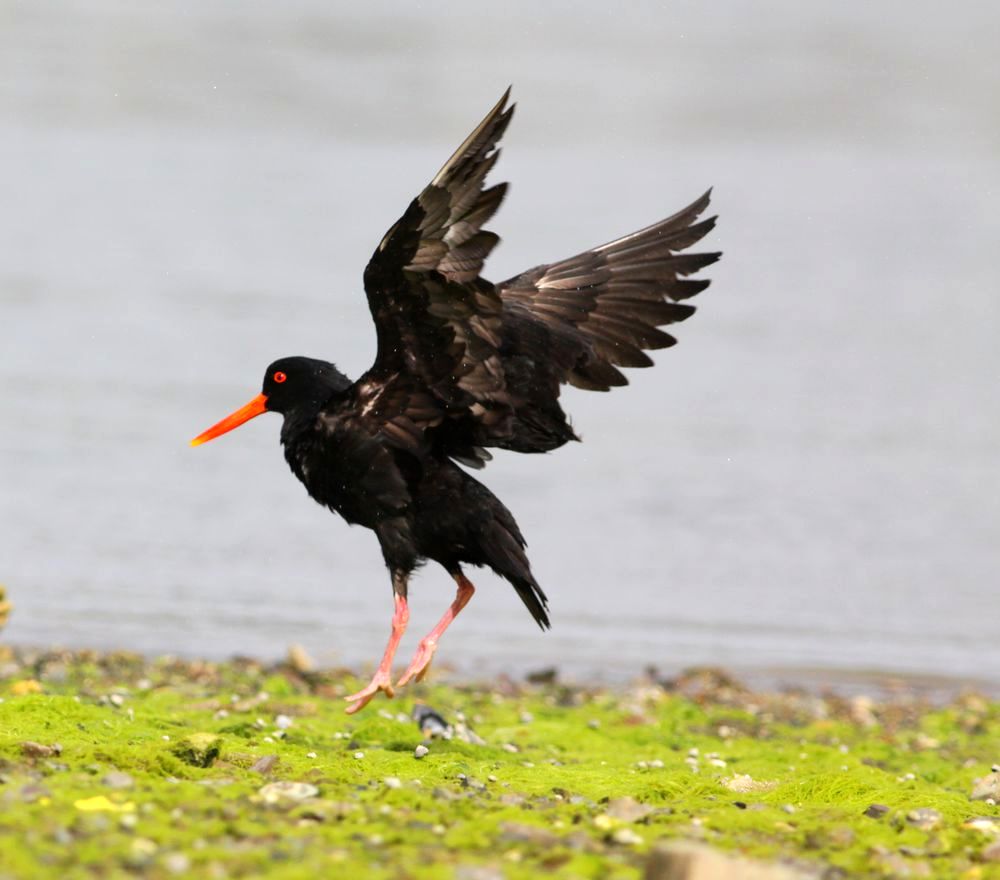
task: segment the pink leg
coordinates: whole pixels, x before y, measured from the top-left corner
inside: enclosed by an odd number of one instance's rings
[[[437,646],[440,637],[471,598],[475,590],[473,584],[460,572],[454,576],[458,586],[458,591],[455,599],[437,624],[419,644],[414,658],[396,686],[401,688],[414,678],[418,681],[422,680],[429,667]]]
[[[395,608],[392,620],[392,630],[384,654],[372,680],[364,689],[344,698],[353,704],[346,709],[347,714],[355,713],[367,705],[381,689],[391,699],[394,695],[391,679],[392,662],[400,640],[405,632],[409,617],[408,605],[405,597],[397,592],[394,596]]]

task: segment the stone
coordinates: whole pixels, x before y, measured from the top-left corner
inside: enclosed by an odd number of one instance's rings
[[[252,771],[262,775],[268,775],[272,772],[279,761],[279,756],[272,754],[268,755],[264,755],[254,762],[250,768]]]
[[[938,827],[941,823],[942,819],[942,815],[939,811],[929,808],[919,808],[908,812],[906,816],[907,823],[923,831],[931,831]]]
[[[200,732],[189,735],[178,741],[171,748],[172,753],[185,763],[199,767],[209,767],[219,755],[221,748],[222,738],[214,733]]]
[[[315,663],[305,649],[300,644],[293,644],[288,648],[287,659],[290,666],[299,674],[312,672],[315,668]]]
[[[451,739],[454,731],[451,725],[434,709],[424,704],[416,704],[412,712],[412,716],[423,736],[427,738],[436,738]]]
[[[277,781],[263,786],[258,793],[265,803],[272,804],[294,802],[316,797],[319,793],[319,788],[309,783],[290,781]]]
[[[809,876],[784,865],[752,861],[722,853],[702,844],[691,842],[678,841],[658,846],[651,851],[645,865],[643,880],[806,880]]]
[[[726,788],[735,793],[745,793],[769,791],[776,787],[777,783],[773,781],[767,781],[755,780],[747,774],[736,774],[732,777],[719,780]]]
[[[630,828],[625,827],[618,829],[612,833],[611,838],[612,842],[621,845],[629,846],[640,845],[644,842],[643,838]]]
[[[102,784],[107,787],[118,790],[131,789],[134,785],[134,780],[131,775],[122,771],[115,770],[106,774],[102,780]]]
[[[418,745],[414,751],[414,757],[417,759],[421,759],[429,753],[429,749],[423,745]]]
[[[962,823],[962,827],[967,829],[976,831],[982,834],[995,837],[1000,837],[1000,816],[994,817],[981,816],[971,818]]]
[[[868,817],[878,819],[886,815],[891,810],[887,805],[877,804],[872,804],[864,811],[864,815]]]
[[[613,799],[607,804],[605,812],[610,818],[624,822],[632,823],[644,818],[655,809],[648,805],[640,803],[630,796],[625,796]]]
[[[47,758],[60,755],[62,751],[62,747],[58,743],[50,745],[46,745],[32,741],[25,741],[21,743],[21,751],[24,756],[31,758]]]
[[[1000,772],[994,771],[985,776],[974,780],[972,791],[970,795],[970,800],[983,800],[992,799],[1000,803]]]
[[[551,847],[561,842],[558,835],[537,826],[513,822],[502,822],[499,827],[500,838],[509,841],[534,844],[546,847]]]

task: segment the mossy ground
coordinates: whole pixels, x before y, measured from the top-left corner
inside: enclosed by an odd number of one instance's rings
[[[912,876],[1000,878],[1000,867],[986,852],[1000,837],[1000,807],[970,798],[971,787],[1000,757],[1000,704],[970,694],[937,708],[906,697],[883,704],[801,694],[755,695],[717,675],[690,675],[669,686],[651,683],[611,691],[498,681],[481,686],[421,685],[348,718],[340,697],[359,681],[342,672],[309,673],[287,664],[269,668],[247,661],[213,664],[82,653],[14,654],[0,654],[0,877],[407,877],[418,878],[641,877],[649,849],[662,839],[691,838],[764,859],[793,860],[827,877]],[[435,739],[419,761],[413,751],[425,738],[408,714],[418,699],[452,722],[463,720],[485,743]],[[259,790],[278,779],[309,783],[319,790],[313,798],[270,802]],[[201,762],[185,745],[185,738],[202,732],[219,736]],[[940,812],[937,827],[924,831],[906,817],[920,807]],[[876,802],[890,809],[879,819],[864,814]]]

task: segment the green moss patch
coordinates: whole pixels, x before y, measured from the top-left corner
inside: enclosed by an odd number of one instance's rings
[[[610,690],[543,684],[419,685],[393,701],[376,701],[358,716],[346,716],[341,698],[360,683],[347,672],[310,672],[243,661],[216,664],[89,653],[16,654],[0,652],[0,681],[0,877],[314,877],[419,878],[640,878],[658,842],[688,838],[764,860],[787,860],[825,877],[1000,878],[1000,810],[990,797],[991,765],[1000,760],[1000,704],[970,693],[938,707],[905,696],[885,703],[801,694],[754,694],[716,673]],[[415,701],[429,705],[450,725],[451,738],[428,739],[411,717]],[[413,751],[424,742],[429,751],[419,759]]]

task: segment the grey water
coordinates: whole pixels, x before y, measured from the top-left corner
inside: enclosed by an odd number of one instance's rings
[[[667,670],[704,662],[739,668],[874,670],[1000,681],[1000,292],[996,271],[1000,231],[1000,8],[990,4],[599,4],[330,4],[319,0],[155,3],[7,1],[0,10],[0,576],[16,609],[0,639],[17,644],[109,647],[219,657],[234,653],[276,657],[297,642],[322,661],[360,665],[381,655],[391,611],[390,586],[372,533],[349,527],[310,501],[281,458],[276,415],[194,450],[186,441],[258,392],[265,365],[288,353],[325,357],[357,376],[375,354],[360,274],[377,240],[511,81],[518,106],[494,179],[513,182],[507,201],[491,225],[505,239],[486,267],[494,281],[607,240],[666,216],[712,186],[720,224],[706,246],[726,252],[675,348],[657,353],[655,370],[630,371],[631,386],[603,395],[568,390],[563,400],[585,442],[537,458],[501,453],[481,476],[520,520],[538,578],[550,596],[554,629],[539,633],[509,586],[486,572],[473,573],[479,592],[442,643],[440,657],[468,674],[555,666],[577,676],[624,677],[651,663]],[[411,585],[413,620],[400,661],[453,597],[449,576],[430,564]]]

